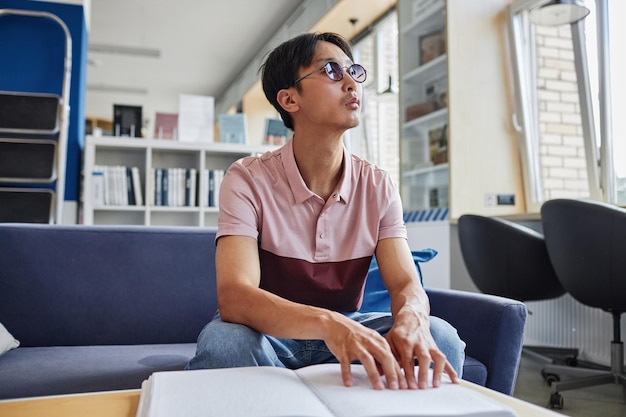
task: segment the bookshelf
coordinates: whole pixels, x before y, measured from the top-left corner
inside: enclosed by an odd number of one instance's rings
[[[224,171],[235,161],[242,157],[271,151],[277,147],[264,145],[254,146],[241,144],[185,142],[169,140],[87,136],[85,141],[83,173],[82,221],[85,225],[102,224],[130,225],[193,226],[216,226],[218,207],[208,205],[208,199],[201,198],[204,192],[208,192],[210,188],[208,175],[203,175],[207,170]],[[98,184],[95,180],[94,169],[100,166],[137,167],[143,204],[109,204],[95,201]],[[196,203],[179,205],[165,204],[157,205],[155,198],[156,185],[154,178],[156,169],[181,169],[187,172],[193,169],[197,173],[196,182]]]
[[[432,0],[406,1],[399,1],[400,36],[399,41],[400,55],[401,165],[401,188],[405,211],[413,211],[448,208],[449,176],[447,149],[447,134],[448,118],[447,95],[446,14],[446,4],[444,0]]]

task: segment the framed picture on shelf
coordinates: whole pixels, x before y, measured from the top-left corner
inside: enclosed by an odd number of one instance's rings
[[[219,132],[220,142],[225,143],[236,143],[243,144],[247,143],[247,123],[246,114],[242,113],[237,113],[233,114],[221,114],[218,116]]]
[[[263,144],[272,145],[281,145],[287,142],[289,132],[288,128],[284,124],[284,122],[280,119],[267,118],[265,122],[265,131],[264,133]]]
[[[155,124],[154,137],[158,139],[163,139],[178,140],[178,113],[170,113],[156,112],[155,117]]]
[[[446,52],[445,47],[445,40],[444,29],[422,36],[419,41],[420,51],[420,65],[425,64],[440,56]]]
[[[142,138],[142,107],[138,106],[114,104],[113,107],[114,136],[121,136]]]

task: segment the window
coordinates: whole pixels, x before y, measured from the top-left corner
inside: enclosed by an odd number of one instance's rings
[[[617,7],[611,18],[624,16],[624,3],[617,0],[584,1],[591,12],[586,18],[575,23],[558,26],[543,26],[530,23],[530,11],[546,4],[545,0],[529,1],[517,0],[508,7],[508,20],[512,68],[515,82],[517,108],[515,118],[520,141],[527,207],[532,211],[537,211],[543,201],[555,198],[590,198],[616,203],[626,203],[626,167],[620,165],[626,163],[626,158],[617,158],[626,152],[624,136],[626,131],[622,121],[612,117],[620,103],[610,101],[610,74],[620,74],[619,70],[624,68],[621,61],[611,62],[611,67],[606,66],[603,57],[619,57],[615,42],[603,51],[609,44],[608,39],[623,39],[618,23],[605,37],[597,27],[607,30],[608,19],[602,19],[602,11],[609,7]],[[615,94],[618,90],[614,89],[613,100],[623,100],[624,94]]]

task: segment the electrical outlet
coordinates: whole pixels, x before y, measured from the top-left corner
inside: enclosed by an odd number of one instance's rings
[[[484,197],[484,203],[485,207],[493,207],[497,205],[497,198],[496,194],[492,193],[486,193]]]
[[[498,194],[497,197],[497,204],[500,205],[515,205],[515,195],[513,194]]]

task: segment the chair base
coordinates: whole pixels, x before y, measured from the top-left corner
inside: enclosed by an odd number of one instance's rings
[[[537,362],[547,364],[562,364],[570,366],[578,366],[578,358],[579,350],[576,348],[564,348],[556,347],[534,346],[524,345],[522,351],[523,355]]]
[[[544,378],[551,386],[551,394],[549,404],[550,408],[563,409],[563,399],[560,392],[564,391],[609,384],[618,384],[623,386],[624,399],[626,399],[626,374],[624,371],[624,347],[622,342],[611,342],[611,368],[606,370],[583,368],[559,365],[546,365],[542,371]],[[561,374],[577,378],[565,381],[560,381]]]

